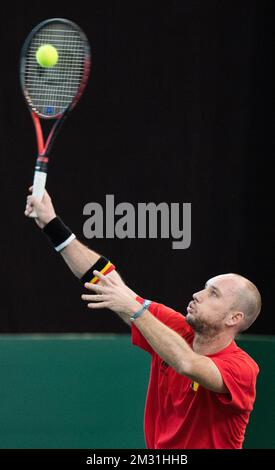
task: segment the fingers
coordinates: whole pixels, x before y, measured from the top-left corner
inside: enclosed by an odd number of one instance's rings
[[[26,208],[24,212],[25,216],[28,216],[32,213],[33,209],[29,206],[27,207]]]
[[[27,206],[24,212],[25,216],[29,216],[31,213],[32,212],[32,208],[28,207]]]
[[[38,201],[34,196],[30,195],[29,195],[27,197],[27,202],[32,202],[32,203],[37,201],[38,203]]]
[[[27,204],[30,205],[35,206],[41,203],[40,202],[36,197],[35,197],[31,195],[27,196]]]
[[[86,301],[90,301],[87,305],[88,308],[93,309],[107,308],[109,307],[108,296],[103,294],[101,294],[95,295],[97,294],[92,295],[82,294],[81,296],[82,300]],[[100,286],[95,286],[98,287]]]
[[[93,309],[108,308],[109,304],[109,290],[108,288],[101,285],[89,283],[85,283],[85,288],[94,292],[96,292],[96,294],[82,294],[81,296],[82,300],[87,301],[91,302],[87,304],[87,307]],[[102,274],[95,270],[93,273],[96,275],[100,274]],[[103,278],[105,277],[101,275]]]
[[[82,300],[96,302],[100,302],[107,301],[109,296],[102,294],[95,295],[97,294],[92,295],[82,294],[81,296]]]
[[[33,196],[32,195],[28,195],[27,198],[26,207],[24,213],[26,216],[30,216],[30,215],[33,211],[35,207],[40,201]],[[32,194],[33,189],[33,185],[28,188],[29,192],[31,192]]]
[[[30,196],[28,196],[27,199],[25,210],[24,214],[27,216],[29,216],[33,210],[33,203],[31,199],[28,199],[32,197]]]
[[[27,195],[27,200],[24,214],[27,216],[29,216],[31,214],[37,203],[39,203],[39,201],[35,198],[33,196],[29,195],[28,197]]]
[[[86,306],[89,308],[94,309],[109,308],[109,304],[106,300],[105,302],[95,303],[90,303]]]
[[[94,269],[93,274],[99,278],[103,285],[107,285],[108,284],[106,276],[105,276],[100,272],[96,270],[95,271]]]
[[[96,293],[92,295],[88,294],[84,294],[80,297],[85,301],[88,301],[87,307],[91,309],[100,309],[104,308],[113,309],[114,307],[114,295],[116,290],[116,286],[114,282],[106,276],[104,276],[100,271],[94,270],[93,272],[94,276],[97,276],[100,282],[99,284],[85,283],[85,288]]]
[[[94,292],[99,293],[108,293],[109,291],[107,287],[102,285],[90,283],[85,283],[85,285],[84,285],[86,289],[91,290]],[[98,272],[96,271],[92,272],[94,273]]]
[[[101,283],[106,286],[109,286],[114,284],[113,280],[109,277],[109,275],[107,276],[96,270],[95,271],[94,269],[93,274],[98,277]]]

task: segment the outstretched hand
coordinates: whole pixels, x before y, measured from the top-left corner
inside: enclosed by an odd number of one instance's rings
[[[84,294],[81,296],[82,300],[87,301],[88,308],[95,309],[107,308],[115,312],[130,316],[140,308],[140,303],[133,298],[133,292],[124,284],[119,283],[114,279],[108,277],[95,270],[93,274],[100,279],[100,284],[85,283],[85,288],[93,292],[93,294]]]
[[[37,216],[35,220],[37,224],[40,228],[44,228],[44,226],[48,224],[52,219],[56,217],[56,214],[50,197],[47,191],[45,190],[42,200],[40,201],[32,195],[27,196],[26,208],[24,213],[27,217],[31,217],[31,213],[35,210]],[[33,187],[29,187],[29,191],[32,192]]]

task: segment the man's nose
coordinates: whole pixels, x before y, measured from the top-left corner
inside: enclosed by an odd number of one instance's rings
[[[202,296],[203,291],[198,291],[200,292],[197,292],[193,294],[193,298],[195,301],[196,302],[200,303],[202,301],[203,295]]]

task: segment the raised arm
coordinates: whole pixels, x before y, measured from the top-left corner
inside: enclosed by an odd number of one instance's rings
[[[100,283],[98,277],[93,274],[94,268],[117,283],[124,286],[127,291],[129,296],[135,298],[136,294],[129,288],[125,284],[115,269],[115,266],[108,260],[96,252],[87,247],[77,240],[75,236],[56,214],[52,201],[46,190],[41,202],[31,195],[27,197],[27,202],[25,212],[25,216],[29,217],[34,208],[38,217],[35,220],[37,224],[44,232],[54,245],[55,249],[59,252],[74,275],[83,282]],[[129,324],[129,319],[122,315],[121,318]]]

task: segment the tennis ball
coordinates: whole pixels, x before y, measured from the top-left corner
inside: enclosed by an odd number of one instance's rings
[[[41,67],[48,68],[52,67],[56,65],[58,61],[58,54],[57,49],[53,46],[49,44],[44,44],[39,47],[36,52],[36,59],[38,63]]]

